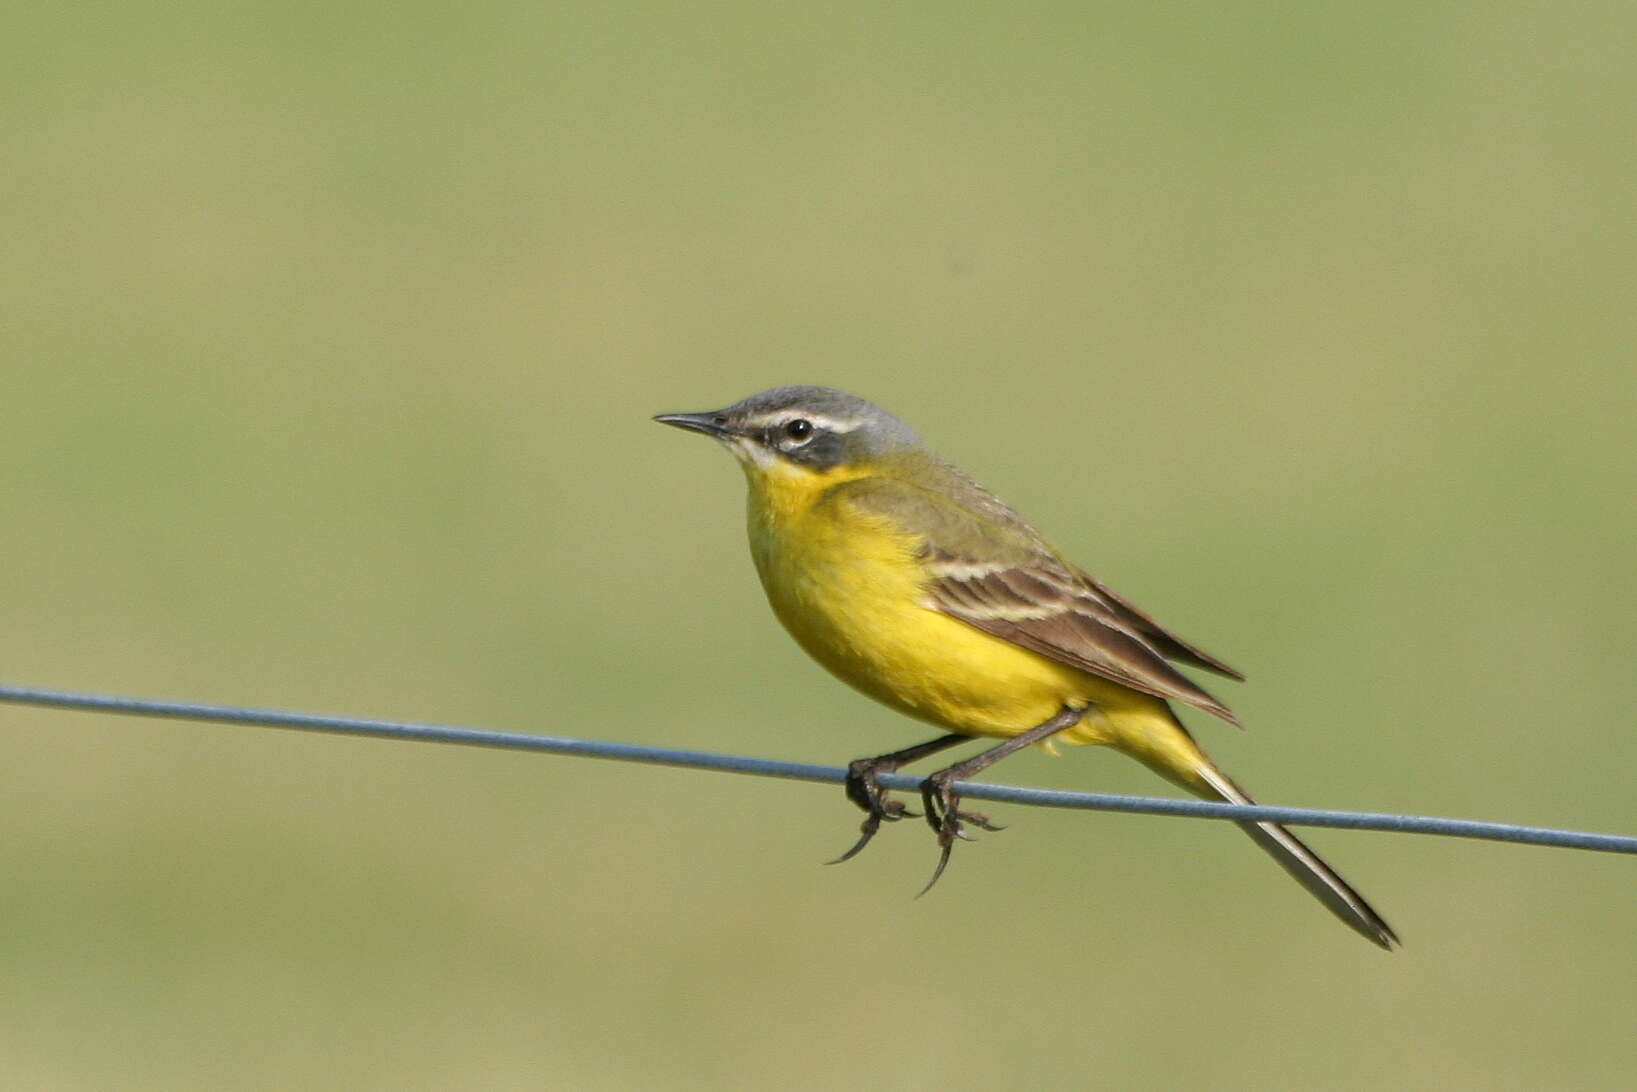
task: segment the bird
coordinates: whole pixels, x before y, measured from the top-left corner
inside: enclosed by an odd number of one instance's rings
[[[865,812],[858,841],[831,864],[851,859],[869,843],[883,823],[923,816],[936,834],[939,857],[926,893],[943,874],[956,839],[972,839],[970,828],[1000,830],[984,814],[962,809],[956,785],[1028,745],[1091,744],[1111,746],[1201,799],[1242,804],[1255,802],[1204,753],[1172,707],[1179,704],[1237,725],[1233,711],[1175,666],[1201,669],[1243,682],[1243,674],[1179,636],[1069,560],[1008,503],[933,451],[901,419],[861,397],[821,385],[770,388],[716,411],[657,414],[654,421],[712,437],[736,457],[748,482],[747,522],[751,556],[774,615],[804,651],[839,679],[890,708],[944,732],[920,744],[849,763],[845,796]],[[1244,821],[1237,825],[1344,924],[1388,951],[1399,943],[1395,932],[1359,893],[1295,835],[1276,822]],[[923,813],[913,813],[878,784],[881,775],[979,737],[1003,741],[920,782]]]

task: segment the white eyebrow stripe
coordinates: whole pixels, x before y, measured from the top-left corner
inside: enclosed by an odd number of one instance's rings
[[[799,409],[790,409],[755,416],[746,419],[745,424],[750,427],[775,427],[799,418],[809,420],[815,427],[834,433],[847,433],[855,430],[866,422],[861,418],[838,418]]]

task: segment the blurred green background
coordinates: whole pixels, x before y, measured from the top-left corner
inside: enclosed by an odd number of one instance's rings
[[[1251,731],[1193,720],[1222,765],[1269,802],[1407,811],[1634,832],[1633,364],[1635,16],[1621,4],[825,5],[64,4],[14,10],[0,48],[1,661],[6,682],[568,734],[838,764],[927,734],[823,676],[781,635],[762,602],[742,540],[740,474],[718,450],[648,423],[652,412],[710,408],[778,382],[829,382],[876,398],[1033,517],[1086,566],[1251,676],[1223,689]],[[1342,929],[1230,828],[1200,822],[998,808],[1009,830],[962,849],[939,891],[914,901],[935,856],[928,831],[905,823],[844,869],[818,866],[852,841],[858,817],[833,788],[602,763],[0,706],[0,1051],[9,1088],[1553,1088],[1629,1088],[1637,868],[1629,858],[1401,836],[1316,832],[1312,840],[1387,913],[1407,947],[1388,957]],[[1116,791],[1169,791],[1125,758],[1080,750],[1010,760],[997,781]]]

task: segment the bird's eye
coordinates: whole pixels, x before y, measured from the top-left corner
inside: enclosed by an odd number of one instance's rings
[[[798,418],[786,423],[783,427],[783,432],[788,439],[799,442],[808,439],[814,431],[814,426],[809,420]]]

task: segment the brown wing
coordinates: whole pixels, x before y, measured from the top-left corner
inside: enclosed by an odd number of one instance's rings
[[[935,488],[885,476],[851,480],[834,489],[832,499],[855,506],[920,539],[920,557],[926,568],[928,605],[983,631],[1060,662],[1160,698],[1184,702],[1238,725],[1238,720],[1225,705],[1165,661],[1168,655],[1238,677],[1238,673],[1168,633],[1148,616],[1063,561],[1031,525],[1003,501],[953,467],[929,457],[913,468],[919,481],[933,481]]]
[[[1239,721],[1225,705],[1167,663],[1162,648],[1130,620],[1117,601],[1111,604],[1068,569],[1043,555],[1022,566],[974,562],[929,547],[924,561],[931,576],[927,591],[934,607],[983,631],[1053,659],[1148,694],[1194,706],[1237,725]],[[1187,648],[1171,637],[1165,643]]]
[[[1081,569],[1075,569],[1076,575],[1119,613],[1128,626],[1139,633],[1168,659],[1181,661],[1219,674],[1238,681],[1245,681],[1245,676],[1237,670],[1170,632],[1140,608]]]

